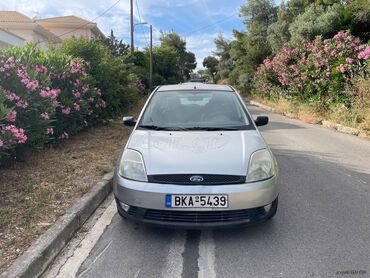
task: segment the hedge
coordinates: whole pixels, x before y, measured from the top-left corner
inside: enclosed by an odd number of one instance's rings
[[[263,64],[259,66],[254,77],[254,93],[270,99],[288,98],[289,99],[297,99],[301,101],[317,101],[331,103],[339,102],[350,104],[357,101],[363,101],[363,96],[348,94],[345,89],[347,85],[351,85],[354,80],[359,77],[364,78],[369,78],[370,66],[370,45],[362,44],[359,38],[356,38],[347,32],[340,32],[332,38],[328,39],[323,39],[319,36],[313,41],[308,40],[294,45],[285,45],[280,52],[276,54],[273,58],[264,60]],[[365,96],[369,101],[370,95]]]
[[[45,51],[33,45],[28,45],[23,47],[4,50],[0,52],[0,166],[7,165],[23,154],[25,150],[34,150],[43,148],[45,144],[58,143],[67,139],[72,135],[85,128],[96,124],[100,119],[115,116],[124,109],[123,99],[130,99],[126,104],[133,103],[139,97],[139,90],[131,84],[127,77],[119,75],[129,75],[122,70],[116,72],[115,82],[112,89],[107,82],[103,90],[99,86],[103,82],[91,73],[91,64],[76,55],[69,55],[59,49],[52,48]],[[112,64],[112,70],[121,68],[118,61],[113,58],[105,61],[107,67]],[[115,94],[118,87],[120,98]],[[102,46],[101,51],[109,51]]]

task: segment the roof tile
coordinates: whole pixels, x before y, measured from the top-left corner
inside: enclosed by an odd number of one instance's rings
[[[16,11],[0,11],[0,22],[32,22],[34,21],[30,18]]]

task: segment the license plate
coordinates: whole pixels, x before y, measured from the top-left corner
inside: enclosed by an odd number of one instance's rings
[[[166,196],[165,203],[166,207],[171,208],[228,208],[228,195],[177,195],[167,194]]]

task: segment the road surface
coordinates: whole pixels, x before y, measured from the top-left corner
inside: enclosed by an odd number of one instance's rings
[[[272,221],[257,226],[227,230],[191,231],[171,230],[146,227],[122,220],[116,213],[114,204],[110,205],[95,225],[86,235],[84,243],[75,248],[59,266],[55,265],[45,277],[55,277],[59,272],[59,277],[75,276],[86,277],[263,277],[370,277],[370,142],[363,139],[297,121],[250,106],[250,110],[254,116],[267,114],[270,118],[270,124],[260,129],[277,158],[280,171],[280,184],[281,188],[278,213]]]

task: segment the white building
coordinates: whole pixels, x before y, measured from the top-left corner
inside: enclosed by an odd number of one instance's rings
[[[0,48],[24,45],[29,42],[37,42],[41,47],[45,47],[50,43],[60,43],[62,40],[73,37],[82,37],[92,39],[104,36],[95,23],[75,16],[67,16],[43,19],[32,19],[16,11],[0,11]]]

